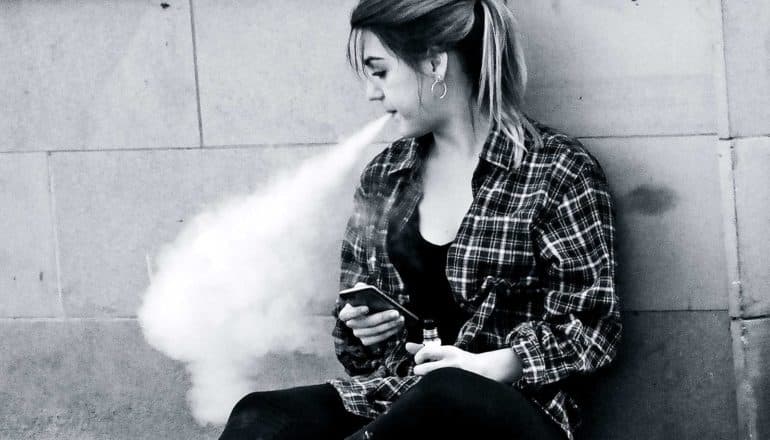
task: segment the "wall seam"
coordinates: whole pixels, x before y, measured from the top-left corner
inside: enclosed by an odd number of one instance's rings
[[[193,57],[193,63],[195,84],[196,100],[198,122],[199,138],[199,146],[201,149],[204,145],[204,140],[202,119],[202,115],[200,93],[200,88],[197,53],[197,44],[194,9],[193,0],[189,0],[191,30]]]
[[[168,146],[162,147],[128,147],[93,149],[56,149],[55,151],[45,150],[0,151],[0,155],[28,154],[33,153],[94,153],[127,152],[170,151],[198,150],[203,149],[211,150],[224,149],[247,149],[252,148],[259,149],[272,147],[278,148],[330,146],[338,143],[331,141],[302,142],[238,144],[229,144],[183,147]],[[628,136],[614,136],[576,137],[579,140],[628,139],[660,139],[702,137],[714,137],[714,133],[708,134],[676,135],[650,135]],[[719,138],[720,141],[768,139],[770,135],[758,135],[754,136],[742,136]],[[387,146],[391,142],[382,140],[374,141],[371,146],[380,145]]]
[[[747,317],[743,317],[737,318],[735,319],[739,319],[743,322],[746,322],[764,320],[770,319],[770,314],[763,314],[759,315]]]
[[[719,24],[716,28],[718,33],[715,51],[715,81],[717,104],[717,117],[718,135],[720,142],[721,174],[723,194],[723,221],[725,228],[728,279],[730,280],[728,291],[731,316],[738,316],[740,297],[741,270],[740,266],[737,216],[735,174],[735,141],[730,135],[731,124],[729,106],[729,90],[727,76],[727,57],[725,45],[725,0],[718,0],[718,13]]]
[[[585,139],[589,140],[598,139],[636,139],[659,138],[675,138],[698,137],[709,137],[718,136],[720,133],[710,132],[696,132],[694,133],[672,133],[666,134],[662,133],[656,134],[647,133],[643,134],[620,134],[612,135],[614,134],[600,135],[579,135],[574,137],[578,139]]]
[[[746,327],[743,320],[742,275],[740,252],[740,234],[738,222],[737,189],[735,174],[737,159],[736,144],[731,135],[732,124],[727,66],[728,57],[725,40],[726,20],[726,0],[719,0],[718,5],[718,41],[715,56],[715,74],[717,101],[717,123],[720,141],[720,164],[723,193],[723,219],[728,278],[730,281],[727,292],[731,319],[730,333],[732,338],[733,364],[734,369],[737,427],[737,434],[740,439],[752,438],[754,430],[752,426],[752,394],[746,377],[745,360]]]
[[[737,212],[735,172],[736,157],[735,142],[731,140],[720,140],[719,145],[721,190],[723,199],[722,208],[724,235],[724,246],[726,254],[726,269],[729,282],[727,287],[728,301],[728,308],[731,317],[739,317],[743,316],[742,285],[742,276],[739,240],[740,236],[737,218]]]
[[[743,380],[746,376],[746,357],[744,348],[743,348],[749,337],[745,321],[739,318],[731,322],[730,329],[734,358],[734,364],[736,383],[736,401],[738,432],[738,439],[752,439],[755,437],[751,433],[755,431],[755,422],[751,414],[755,412],[756,404],[750,384],[748,380]]]
[[[254,149],[277,148],[291,148],[314,147],[333,146],[339,143],[330,141],[328,142],[312,142],[290,143],[239,144],[219,145],[211,145],[203,147],[198,146],[188,147],[132,147],[101,149],[57,149],[54,153],[96,153],[129,152],[180,151],[220,150],[223,149]],[[27,150],[16,152],[0,152],[0,156],[4,155],[40,153],[48,153],[48,150]],[[383,141],[376,141],[370,145],[377,146],[386,146],[390,143]]]
[[[135,322],[139,319],[135,317],[92,317],[88,318],[82,317],[6,317],[0,318],[0,322],[61,322],[65,323],[82,322],[104,322],[108,323],[113,322]]]
[[[719,23],[716,27],[718,31],[717,42],[715,50],[715,72],[717,108],[717,120],[718,134],[719,138],[724,140],[731,139],[731,118],[729,106],[729,87],[727,77],[727,55],[725,45],[725,35],[724,31],[725,25],[724,0],[720,0],[718,9]]]
[[[52,152],[46,152],[46,162],[48,178],[49,208],[51,212],[51,218],[52,236],[54,248],[54,258],[56,274],[56,285],[59,309],[61,317],[67,319],[66,311],[64,304],[61,278],[61,269],[60,246],[58,232],[58,219],[55,192],[54,177],[52,159]]]

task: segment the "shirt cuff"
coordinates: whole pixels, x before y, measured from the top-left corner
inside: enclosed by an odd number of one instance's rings
[[[522,375],[516,384],[523,388],[530,388],[542,385],[546,377],[546,371],[545,358],[540,345],[533,323],[526,322],[519,325],[506,336],[506,345],[510,346],[518,356],[522,363]]]

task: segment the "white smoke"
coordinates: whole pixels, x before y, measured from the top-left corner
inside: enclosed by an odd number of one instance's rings
[[[148,343],[170,357],[185,363],[193,384],[187,396],[194,418],[201,424],[223,424],[237,400],[254,389],[257,359],[269,352],[285,352],[322,353],[333,348],[313,346],[307,323],[308,307],[319,294],[317,290],[318,281],[311,276],[308,248],[321,238],[313,219],[323,218],[329,208],[327,198],[357,162],[361,151],[374,141],[389,119],[387,115],[372,122],[346,141],[326,152],[305,162],[296,172],[276,178],[264,189],[252,195],[227,200],[214,209],[200,214],[186,225],[173,244],[166,246],[156,259],[157,267],[138,313],[138,319]]]

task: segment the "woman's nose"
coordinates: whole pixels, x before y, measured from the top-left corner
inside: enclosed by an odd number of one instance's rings
[[[375,85],[374,85],[372,81],[367,81],[366,86],[366,95],[368,100],[373,101],[381,100],[383,98],[383,94],[381,89]]]

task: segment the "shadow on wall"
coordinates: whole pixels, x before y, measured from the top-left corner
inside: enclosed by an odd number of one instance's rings
[[[620,197],[618,201],[618,209],[628,213],[636,213],[644,215],[653,216],[662,214],[674,208],[678,201],[677,194],[670,187],[644,184],[637,187],[630,192]]]

